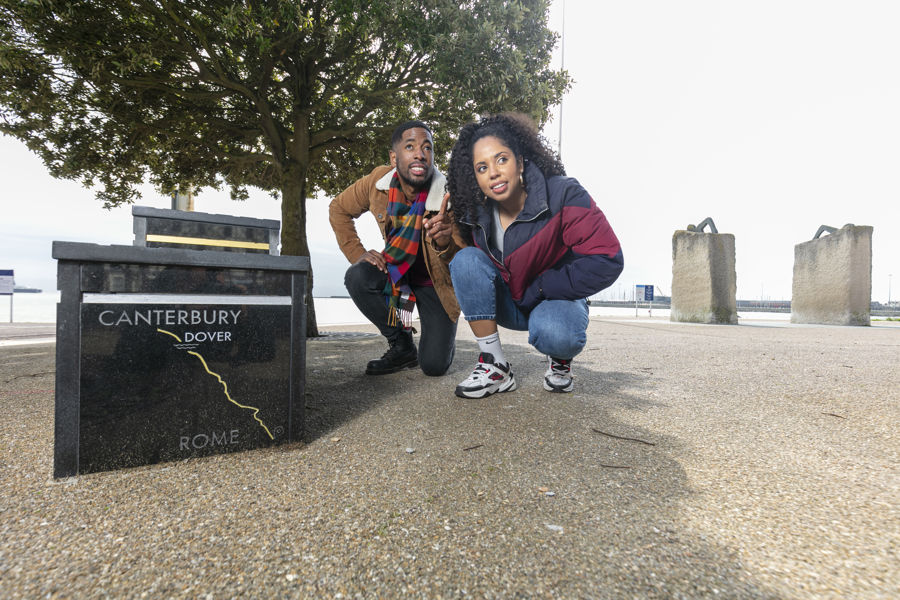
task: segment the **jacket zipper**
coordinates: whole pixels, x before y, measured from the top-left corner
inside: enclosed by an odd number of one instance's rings
[[[495,256],[490,248],[489,242],[485,244],[487,252],[495,264],[501,271],[501,273],[505,275],[504,279],[508,284],[511,278],[511,275],[504,263]],[[507,229],[517,223],[526,223],[534,221],[546,212],[549,211],[549,207],[544,209],[531,218],[526,220],[515,219]],[[479,223],[474,224],[462,221],[465,224],[471,227],[474,225],[478,227],[487,242],[488,238],[487,234],[483,226]],[[473,241],[475,241],[475,246],[481,248],[473,235]]]
[[[491,260],[504,276],[504,280],[508,283],[510,278],[510,274],[504,263],[495,256],[490,247],[489,243],[487,243],[488,237],[484,228],[480,223],[475,223],[475,224],[462,221],[462,223],[471,227],[476,226],[481,232],[481,233],[485,238],[485,248],[482,248],[479,244],[475,236],[473,236],[473,241],[478,248],[486,251]]]

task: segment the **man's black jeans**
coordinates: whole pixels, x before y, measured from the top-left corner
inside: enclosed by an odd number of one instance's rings
[[[420,367],[426,375],[435,376],[443,375],[450,368],[454,355],[457,324],[449,318],[432,286],[417,287],[412,288],[416,298],[416,304],[421,325],[420,339],[418,347],[418,359]],[[388,281],[388,276],[372,264],[363,261],[351,265],[345,275],[345,286],[357,307],[369,321],[373,323],[391,343],[402,333],[402,324],[392,327],[388,325],[388,311],[384,289]]]

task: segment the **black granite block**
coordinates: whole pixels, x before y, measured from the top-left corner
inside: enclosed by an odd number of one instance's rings
[[[56,363],[54,440],[54,477],[72,475],[78,472],[79,400],[80,396],[79,387],[81,362],[80,357],[80,346],[79,285],[81,265],[73,262],[61,262],[58,266],[57,283],[58,289],[62,291],[61,300],[57,306]]]
[[[83,304],[81,312],[82,336],[82,358],[80,384],[80,472],[89,472],[261,447],[288,439],[290,401],[290,306],[167,304]]]
[[[233,269],[204,266],[158,265],[142,265],[123,263],[90,263],[83,266],[81,283],[83,291],[145,293],[284,295],[290,295],[291,274],[287,273],[257,269]]]
[[[59,285],[61,292],[57,325],[57,380],[54,473],[56,477],[246,450],[302,438],[305,359],[305,295],[308,261],[306,257],[250,256],[214,252],[54,243],[54,257],[59,260]]]

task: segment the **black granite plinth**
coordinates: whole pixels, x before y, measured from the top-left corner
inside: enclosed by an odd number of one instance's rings
[[[74,244],[54,242],[54,255],[59,261],[59,287],[62,292],[57,321],[57,396],[54,477],[64,476],[251,449],[298,439],[302,437],[305,358],[305,307],[302,302],[309,262],[306,258]]]

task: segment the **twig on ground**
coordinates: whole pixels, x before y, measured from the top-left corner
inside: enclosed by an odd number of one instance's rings
[[[463,451],[467,451],[472,450],[482,447],[483,447],[483,444],[478,444],[470,447],[464,448],[463,447]]]
[[[615,435],[599,430],[595,428],[592,428],[592,431],[598,433],[602,435],[621,440],[632,441],[640,443],[651,446],[655,446],[656,444],[652,442],[647,441],[640,439]]]
[[[846,419],[846,417],[834,413],[826,412],[822,412],[822,414],[826,415],[831,416],[842,419]]]
[[[629,469],[632,467],[628,466],[601,464],[599,466],[606,468],[617,469]]]
[[[53,372],[41,372],[37,373],[33,373],[29,374],[17,375],[11,378],[4,381],[4,384],[7,384],[17,379],[25,378],[32,377],[30,378],[46,375],[50,375],[55,373]]]

